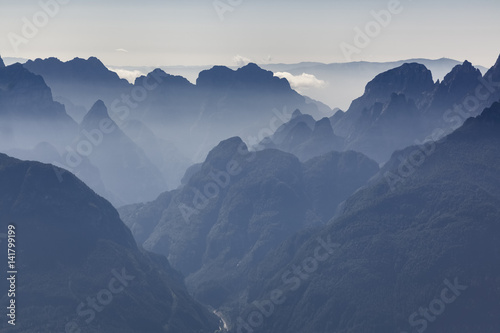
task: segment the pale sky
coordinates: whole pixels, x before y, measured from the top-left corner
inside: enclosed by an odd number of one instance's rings
[[[305,61],[315,61],[327,63],[364,60],[369,61],[388,61],[415,58],[436,58],[447,57],[462,61],[466,59],[477,65],[492,66],[500,53],[500,0],[477,0],[473,1],[455,0],[400,0],[400,12],[392,15],[390,23],[373,33],[368,45],[361,48],[347,60],[339,46],[343,43],[354,45],[355,27],[363,30],[375,20],[371,13],[387,9],[391,1],[387,0],[219,0],[83,0],[26,0],[20,1],[0,0],[0,54],[4,57],[43,58],[54,56],[64,60],[80,57],[96,56],[106,64],[119,66],[224,65],[235,65],[238,59],[247,59],[259,63],[293,63]],[[40,3],[53,3],[57,1],[64,4],[50,16],[45,14]],[[37,23],[41,26],[36,33],[25,28],[22,32],[25,21]],[[215,3],[224,4],[228,10],[222,14],[222,21],[214,6]],[[18,41],[17,48],[10,40]]]

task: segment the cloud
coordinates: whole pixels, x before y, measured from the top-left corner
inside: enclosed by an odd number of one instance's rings
[[[326,87],[327,83],[325,81],[318,79],[312,74],[303,73],[300,75],[294,75],[290,73],[286,72],[276,72],[274,76],[287,79],[293,89],[297,90],[299,92],[313,88],[314,89],[320,89]]]
[[[129,51],[125,49],[121,48],[114,50],[118,52],[129,53]]]
[[[115,68],[110,68],[108,69],[118,74],[119,77],[128,81],[133,84],[134,83],[136,78],[141,76],[145,74],[138,70],[130,70]]]
[[[233,57],[233,61],[236,65],[240,67],[243,66],[247,65],[248,63],[252,62],[252,60],[243,56],[239,55],[237,55]]]

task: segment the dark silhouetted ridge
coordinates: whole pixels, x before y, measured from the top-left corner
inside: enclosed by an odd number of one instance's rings
[[[18,275],[18,287],[16,293],[17,315],[16,327],[8,328],[4,325],[1,331],[7,333],[65,332],[71,327],[90,332],[104,331],[112,333],[167,332],[213,333],[218,328],[218,320],[188,295],[179,273],[172,269],[164,257],[148,253],[138,248],[129,229],[121,221],[117,212],[110,203],[96,194],[72,174],[51,165],[17,160],[0,153],[0,228],[7,231],[7,224],[15,224],[17,239],[24,239],[15,243],[19,247],[18,258],[22,273]],[[82,303],[89,313],[90,306],[86,300],[96,296],[100,290],[113,290],[112,300],[106,306],[106,311],[93,311],[95,319],[76,310]],[[117,275],[122,277],[121,283],[115,285],[115,290],[109,287],[111,281],[117,280]],[[6,293],[2,293],[0,300],[4,305],[8,302]],[[6,278],[0,281],[3,290],[8,290]]]

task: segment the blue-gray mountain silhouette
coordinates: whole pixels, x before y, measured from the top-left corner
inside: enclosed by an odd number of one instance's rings
[[[58,178],[53,165],[21,161],[0,153],[0,227],[6,232],[8,223],[16,226],[16,246],[18,275],[16,295],[17,315],[16,327],[3,322],[1,330],[6,333],[17,332],[33,333],[37,332],[102,331],[113,333],[124,332],[170,332],[213,333],[218,327],[218,320],[189,296],[183,284],[181,275],[171,268],[167,260],[163,257],[146,252],[138,248],[129,230],[120,219],[117,212],[110,203],[96,194],[72,174],[58,170],[62,174],[63,182]],[[1,293],[1,303],[8,304],[7,293]],[[8,290],[7,281],[4,277],[0,283],[3,290]],[[97,297],[94,308],[87,300]]]
[[[499,228],[500,208],[500,103],[496,103],[476,118],[469,118],[463,126],[438,143],[428,143],[423,147],[415,146],[396,152],[388,163],[370,183],[347,200],[337,216],[328,225],[297,234],[268,255],[260,269],[254,270],[253,283],[247,302],[265,302],[274,288],[285,291],[286,301],[273,309],[273,314],[265,319],[258,332],[400,332],[420,331],[433,332],[495,332],[500,326],[497,282],[500,277],[500,267],[497,263],[500,258]],[[303,267],[305,260],[314,256],[319,238],[336,245],[331,251],[326,261],[318,263],[317,269],[310,274],[302,270],[288,275],[288,280],[283,281],[282,276],[293,267]],[[436,310],[444,288],[453,296],[453,301]],[[256,307],[250,306],[239,315],[245,319]],[[420,310],[435,306],[429,316]]]
[[[56,100],[64,104],[68,112],[76,121],[80,122],[83,117],[92,106],[96,100],[103,100],[108,106],[116,99],[121,99],[121,94],[130,90],[131,85],[125,80],[120,78],[116,73],[111,71],[98,59],[93,56],[87,59],[75,58],[69,61],[63,62],[56,58],[38,59],[33,61],[29,60],[23,66],[32,72],[42,76],[53,91]]]
[[[203,164],[189,171],[190,176],[183,187],[161,195],[153,202],[122,207],[120,213],[124,221],[131,229],[137,241],[149,250],[167,255],[173,266],[187,276],[187,286],[198,299],[215,307],[235,303],[246,288],[248,274],[270,250],[277,247],[283,240],[306,227],[324,224],[335,212],[337,206],[379,170],[377,164],[363,155],[355,152],[329,153],[302,164],[294,155],[271,149],[254,152],[249,151],[240,138],[236,137],[221,142],[218,146],[211,150]]]
[[[159,169],[151,162],[142,149],[135,144],[118,126],[109,116],[107,109],[103,102],[98,100],[84,118],[80,126],[80,136],[76,141],[75,149],[78,153],[78,144],[84,141],[90,144],[91,150],[88,157],[91,162],[98,167],[106,189],[112,193],[113,197],[117,198],[114,203],[118,205],[149,201],[155,198],[168,187]],[[110,130],[103,130],[103,120],[107,124],[105,128]]]
[[[0,67],[0,123],[0,149],[34,146],[42,141],[48,141],[54,144],[62,145],[74,136],[78,126],[66,113],[63,105],[53,100],[51,90],[45,83],[43,78],[28,71],[19,63],[5,67]]]

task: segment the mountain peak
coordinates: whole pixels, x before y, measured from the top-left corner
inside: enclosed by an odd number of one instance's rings
[[[205,161],[204,165],[208,163],[212,166],[217,168],[222,169],[226,168],[227,163],[238,153],[243,155],[248,152],[248,148],[245,144],[240,137],[233,137],[220,142],[215,148],[213,148],[209,153]]]
[[[250,63],[238,69],[236,72],[237,75],[244,75],[245,77],[249,77],[255,79],[264,79],[273,78],[274,76],[273,72],[263,69],[256,64],[254,63]]]
[[[491,67],[485,75],[484,77],[486,78],[490,78],[496,81],[500,78],[500,55],[493,67]]]
[[[467,60],[465,60],[462,65],[465,67],[469,68],[473,67],[472,63]]]
[[[424,65],[417,63],[406,63],[398,67],[387,71],[378,75],[366,85],[365,91],[363,98],[368,105],[370,105],[377,101],[384,101],[389,99],[392,93],[403,93],[408,97],[416,100],[420,98],[424,92],[431,92],[434,88],[434,83],[431,71],[427,69]]]
[[[442,81],[436,83],[436,87],[434,92],[428,109],[433,113],[438,115],[442,114],[443,110],[450,108],[468,93],[474,89],[477,85],[478,80],[482,77],[480,70],[475,68],[470,62],[466,61],[462,64],[459,64],[453,67],[453,69],[446,75]]]
[[[500,54],[499,57],[497,59],[496,63],[495,63],[494,67],[500,67]]]
[[[67,62],[67,64],[72,65],[79,64],[83,66],[88,70],[90,69],[97,70],[109,71],[109,69],[96,57],[92,56],[87,59],[79,58],[77,57],[72,60]]]
[[[45,59],[39,58],[34,59],[36,60],[28,60],[25,65],[28,64],[28,65],[34,63],[36,64],[45,63],[52,65],[57,64],[62,64],[63,62],[59,59],[55,57],[50,57]]]
[[[290,148],[295,147],[306,141],[310,139],[311,135],[313,134],[313,130],[304,122],[300,121],[289,131],[287,139]]]
[[[317,122],[316,122],[314,130],[315,135],[326,136],[330,136],[334,134],[333,129],[331,125],[330,119],[326,117],[323,118]]]
[[[499,123],[500,125],[500,102],[495,102],[488,108],[483,111],[481,115],[477,117],[478,120],[491,123]]]
[[[88,58],[87,61],[94,64],[105,65],[96,57],[92,56]]]
[[[150,74],[165,76],[169,75],[163,70],[159,68],[157,68],[153,70]]]
[[[240,69],[253,70],[262,70],[261,66],[260,68],[256,63],[254,63],[251,62],[246,65],[240,68]]]
[[[157,68],[145,76],[144,75],[136,78],[134,85],[143,85],[143,80],[147,78],[151,78],[152,80],[157,81],[161,85],[168,86],[187,87],[191,87],[194,85],[182,76],[169,74],[161,69]]]
[[[222,141],[214,148],[212,150],[209,154],[210,155],[213,151],[213,153],[217,153],[220,151],[235,151],[241,146],[244,151],[248,150],[246,145],[240,137],[236,136]]]
[[[482,113],[476,117],[468,118],[462,126],[450,135],[450,137],[460,137],[464,135],[470,139],[470,137],[491,136],[498,137],[499,133],[500,123],[500,102],[495,102],[488,108],[484,109]]]
[[[29,70],[36,74],[41,75],[50,82],[53,77],[66,81],[72,81],[78,78],[78,80],[108,82],[120,80],[117,74],[111,71],[96,57],[90,57],[87,59],[76,57],[70,61],[64,62],[57,58],[51,57],[46,59],[40,59],[38,58],[34,61],[29,60],[23,65]]]
[[[102,100],[97,100],[87,114],[85,116],[82,122],[83,125],[92,123],[99,122],[103,119],[110,119],[107,108]]]
[[[226,66],[214,66],[210,69],[206,70],[200,72],[198,77],[196,81],[196,85],[203,87],[203,86],[208,87],[224,87],[229,85],[234,79],[234,71]]]
[[[1,57],[0,55],[0,68],[5,68],[6,67],[2,58]]]
[[[292,119],[300,116],[303,115],[301,111],[298,109],[297,109],[293,112],[292,117]]]
[[[480,71],[473,66],[470,62],[466,60],[463,64],[456,65],[451,71],[451,72],[447,74],[441,83],[446,85],[447,84],[451,81],[457,78],[457,76],[470,76],[462,78],[465,80],[469,79],[472,80],[476,80],[477,76],[481,75]],[[474,77],[469,77],[472,76]]]
[[[273,72],[263,69],[254,63],[250,63],[234,71],[228,67],[220,66],[215,66],[208,70],[205,70],[200,73],[196,82],[196,86],[210,89],[217,88],[227,88],[239,90],[243,90],[243,89],[255,91],[271,90],[277,93],[280,92],[291,92],[291,87],[287,80],[275,77]]]

